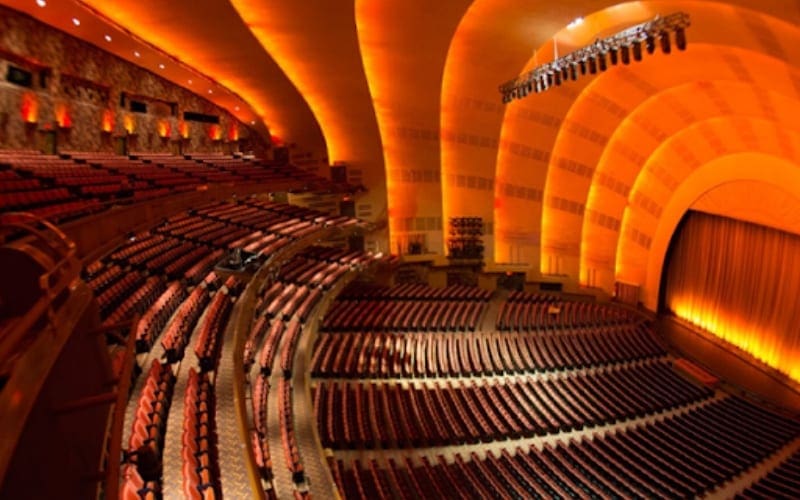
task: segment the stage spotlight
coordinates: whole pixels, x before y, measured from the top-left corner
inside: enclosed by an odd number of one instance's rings
[[[605,56],[603,53],[599,53],[597,57],[598,61],[598,67],[599,71],[603,72],[607,70],[607,65],[606,61]]]
[[[646,49],[648,54],[652,54],[655,52],[656,44],[655,38],[653,34],[648,33],[646,40]]]
[[[671,52],[671,47],[669,35],[668,31],[662,31],[659,36],[661,48],[663,53],[668,54]]]
[[[626,45],[624,45],[620,47],[620,56],[622,63],[626,65],[630,64],[630,47]]]
[[[642,44],[640,40],[635,40],[632,45],[633,59],[638,62],[642,60]]]
[[[686,36],[684,27],[680,27],[675,30],[675,42],[678,49],[682,51],[686,50]]]
[[[618,48],[616,47],[611,47],[609,50],[610,61],[611,65],[616,65],[618,62]]]

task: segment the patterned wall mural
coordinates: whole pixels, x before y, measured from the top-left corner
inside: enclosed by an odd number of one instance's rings
[[[203,98],[144,69],[15,11],[0,6],[0,149],[44,149],[55,139],[59,150],[101,151],[118,151],[122,141],[126,142],[128,151],[186,152],[231,151],[251,151],[260,156],[265,156],[270,144],[225,110]],[[182,120],[186,111],[219,117],[219,124]],[[31,74],[30,86],[13,83],[11,73],[15,67]],[[146,104],[146,113],[132,110],[131,100]]]

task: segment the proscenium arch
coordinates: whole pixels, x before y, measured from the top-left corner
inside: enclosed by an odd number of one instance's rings
[[[790,160],[762,153],[744,152],[715,158],[697,169],[681,183],[665,206],[663,212],[654,229],[651,247],[647,257],[646,277],[641,286],[641,299],[644,306],[652,311],[657,309],[662,267],[671,238],[685,212],[689,209],[705,194],[717,187],[730,182],[736,182],[745,180],[765,183],[785,191],[794,198],[800,200],[800,166]]]
[[[740,153],[753,152],[783,157],[792,162],[796,162],[794,157],[786,158],[782,149],[763,139],[756,138],[751,145],[743,143],[733,127],[745,122],[751,123],[754,130],[766,130],[768,135],[774,129],[775,123],[767,120],[744,117],[720,117],[696,123],[672,136],[653,153],[642,171],[648,173],[652,181],[640,184],[640,189],[627,197],[618,197],[613,208],[618,211],[608,210],[625,223],[619,230],[591,231],[587,237],[605,238],[594,243],[611,263],[597,270],[598,285],[610,290],[616,280],[638,284],[642,281],[635,269],[641,259],[634,250],[645,253],[652,243],[652,228],[663,214],[664,208],[673,193],[691,174],[693,170],[717,157]],[[655,170],[662,172],[669,170],[674,184],[667,189],[658,177],[651,173]],[[699,136],[700,129],[714,137],[719,150],[714,149]],[[639,197],[647,202],[650,213],[643,208],[644,203],[631,203],[632,197]],[[797,132],[789,132],[796,143],[798,136]],[[619,253],[621,241],[627,254]],[[631,214],[635,214],[636,225],[630,222]],[[657,162],[662,168],[654,169],[651,164]]]
[[[638,131],[630,133],[623,122],[609,142],[595,172],[595,180],[590,189],[582,222],[581,241],[581,279],[585,284],[587,269],[597,269],[602,275],[598,281],[590,284],[610,289],[613,284],[616,247],[613,240],[625,233],[625,227],[618,222],[623,220],[624,210],[642,209],[657,215],[660,202],[681,178],[671,170],[663,169],[651,171],[648,158],[658,150],[659,144],[651,137]],[[694,132],[694,138],[682,133],[684,139],[691,142],[691,147],[719,154],[741,149],[757,148],[767,151],[780,151],[781,145],[773,138],[778,127],[784,135],[800,129],[800,100],[775,93],[768,95],[770,109],[781,105],[781,117],[771,114],[752,98],[753,93],[764,89],[736,82],[701,82],[704,87],[722,86],[726,91],[716,93],[728,110],[714,109],[715,103],[703,103],[701,98],[691,101],[698,105],[693,107],[695,122],[686,128],[679,121],[660,128],[660,133],[669,134],[662,139],[665,143],[685,128]],[[704,92],[697,85],[681,86],[679,95],[694,92]],[[659,100],[651,100],[654,107],[651,116],[658,116]],[[749,97],[750,105],[737,105],[736,96],[743,102]],[[615,155],[612,151],[620,147],[626,155]],[[616,221],[615,227],[610,227],[609,221]],[[637,144],[636,150],[628,144]]]
[[[530,249],[530,245],[537,245],[540,233],[537,220],[524,227],[516,219],[523,213],[528,221],[533,213],[546,212],[548,207],[542,208],[542,166],[557,156],[552,147],[554,132],[550,131],[553,123],[559,124],[565,118],[561,109],[552,114],[548,111],[560,107],[551,103],[558,99],[555,95],[580,90],[580,80],[523,101],[536,101],[536,107],[512,103],[507,110],[498,147],[495,194],[496,260],[515,261],[520,254],[521,260],[527,263],[536,252]],[[709,19],[717,23],[728,21],[738,25],[734,30],[705,33],[698,21],[690,30],[690,52],[710,37],[713,42],[765,52],[776,51],[788,58],[794,58],[797,50],[770,47],[741,22],[746,18],[757,19],[757,23],[774,28],[771,23],[783,23],[778,33],[783,33],[793,26],[775,17],[768,17],[759,12],[733,5],[709,2],[652,2],[662,10],[669,8],[690,10],[694,19]],[[777,12],[776,5],[762,4],[758,6],[771,14]],[[648,62],[646,57],[645,62],[632,65],[630,71],[635,72]],[[581,208],[583,200],[561,200]],[[611,70],[594,79],[601,80],[615,71]],[[526,138],[525,132],[528,128],[536,134]],[[578,269],[577,244],[574,269]],[[660,64],[676,56],[665,56]],[[585,130],[591,131],[587,121],[583,125]],[[551,176],[554,168],[546,173]],[[790,38],[797,38],[795,32]]]
[[[571,123],[594,122],[592,129],[598,137],[586,137],[583,130],[562,130],[556,141],[551,159],[545,200],[568,200],[589,210],[599,210],[592,203],[590,186],[596,187],[599,181],[618,190],[630,185],[619,172],[620,168],[639,168],[649,152],[673,130],[691,121],[744,109],[755,114],[763,112],[762,105],[749,89],[758,84],[742,81],[738,83],[731,71],[725,72],[729,56],[739,58],[753,53],[739,49],[722,49],[704,45],[693,48],[690,57],[680,57],[685,71],[655,73],[652,79],[636,75],[636,85],[613,78],[598,79],[586,88],[565,121]],[[554,208],[546,204],[542,224],[544,253],[553,241],[579,247],[587,212],[571,213],[560,207]],[[727,80],[698,81],[693,70],[704,66],[719,69],[707,75]],[[781,92],[794,93],[787,79],[780,82],[773,80],[769,85]],[[717,88],[727,85],[726,90],[741,86],[739,103]],[[760,56],[773,64],[769,69],[786,73],[784,63]],[[634,76],[631,70],[623,69],[622,76]],[[673,66],[666,64],[668,57],[661,59],[667,70]],[[581,253],[585,254],[585,247],[580,245]]]
[[[698,168],[718,157],[726,156],[706,152],[705,158],[700,152],[692,151],[685,139],[694,133],[690,130],[677,135],[666,142],[650,157],[649,162],[643,172],[648,173],[659,170],[671,169],[680,179],[673,190],[659,197],[651,192],[649,196],[657,200],[661,207],[661,212],[656,218],[639,210],[628,210],[623,216],[624,226],[617,239],[615,278],[620,281],[644,286],[646,279],[648,254],[652,251],[656,228],[673,194]],[[792,164],[800,164],[800,158],[797,153],[800,149],[800,133],[784,131],[790,148],[772,147],[766,142],[761,143],[762,151],[731,152],[728,156],[738,154],[759,154],[769,157],[782,158]]]
[[[678,134],[666,141],[650,156],[634,182],[623,213],[621,227],[617,238],[616,259],[614,272],[616,281],[641,284],[644,280],[646,255],[652,240],[652,231],[660,216],[664,206],[671,194],[692,171],[703,163],[703,158],[690,147],[691,129],[688,133]],[[754,136],[748,141],[741,141],[753,151],[760,148],[760,152],[784,158],[792,162],[800,163],[800,127],[797,122],[791,127],[787,127],[786,122],[736,116],[731,116],[729,120]],[[797,101],[785,100],[791,102],[796,107]]]

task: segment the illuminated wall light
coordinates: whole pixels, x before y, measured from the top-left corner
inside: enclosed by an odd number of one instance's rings
[[[211,140],[216,141],[221,140],[222,136],[222,130],[219,124],[213,124],[208,127],[207,132],[208,136]]]
[[[133,134],[135,131],[135,120],[132,114],[126,114],[123,119],[123,127],[125,131],[129,134]]]
[[[101,122],[101,131],[105,133],[110,133],[113,131],[114,123],[114,115],[113,110],[107,109],[103,111]]]
[[[240,109],[240,108],[238,105],[234,107],[235,111],[239,111]]]
[[[141,56],[141,55],[138,51],[134,51],[134,56],[138,58],[142,57]]]
[[[38,6],[43,8],[44,7],[47,5],[46,0],[36,0],[36,3]]]
[[[239,137],[239,133],[238,126],[236,122],[231,122],[228,128],[228,132],[227,136],[229,141],[238,141]]]
[[[212,89],[208,89],[208,94],[213,94],[213,90]]]
[[[110,35],[106,34],[105,36],[104,34],[104,38],[106,42],[110,42],[112,41],[112,37]]]
[[[79,27],[81,23],[79,19],[74,17],[72,19],[72,23],[77,27],[78,25]]]
[[[55,108],[55,116],[58,127],[63,128],[72,128],[72,120],[69,111],[68,106],[64,103],[58,103]]]
[[[32,92],[27,92],[22,95],[21,110],[22,118],[25,123],[36,123],[38,119],[38,100],[36,95]]]
[[[163,63],[159,63],[158,67],[162,70],[165,69],[165,65]]]
[[[158,121],[157,128],[158,135],[162,138],[168,138],[171,134],[171,125],[169,121],[164,119]]]
[[[188,79],[187,82],[190,85],[194,84],[193,83],[192,79]]]

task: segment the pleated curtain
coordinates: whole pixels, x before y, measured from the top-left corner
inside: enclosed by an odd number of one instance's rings
[[[672,312],[740,348],[796,380],[800,380],[800,236],[770,228],[719,216],[693,211],[688,214],[673,245],[667,271],[666,306]]]

